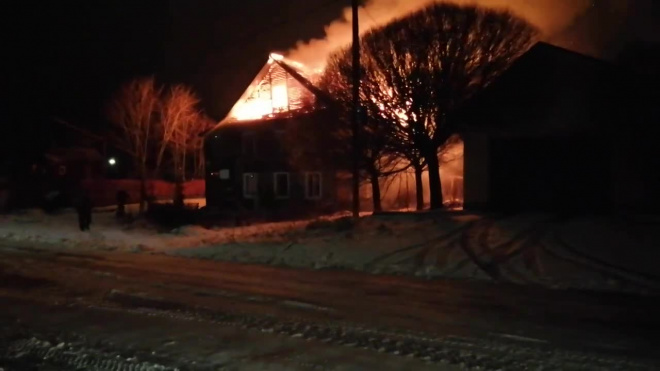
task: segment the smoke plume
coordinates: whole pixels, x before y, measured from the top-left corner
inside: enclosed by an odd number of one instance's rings
[[[461,5],[476,5],[496,9],[509,10],[514,14],[525,19],[540,29],[547,38],[563,30],[573,23],[575,19],[589,9],[593,0],[444,0]],[[322,68],[328,55],[338,48],[348,45],[351,40],[352,23],[351,8],[345,8],[340,18],[325,26],[325,38],[298,42],[296,46],[287,53],[288,57],[314,69]],[[366,4],[359,10],[359,20],[361,32],[386,24],[395,19],[406,15],[434,2],[442,2],[437,0],[367,0]]]

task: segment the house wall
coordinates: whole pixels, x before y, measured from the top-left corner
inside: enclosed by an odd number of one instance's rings
[[[464,146],[464,208],[474,210],[487,208],[490,201],[490,178],[491,174],[490,163],[490,141],[488,135],[481,133],[468,133],[463,134]]]
[[[613,185],[612,192],[612,202],[619,210],[632,211],[651,212],[656,213],[660,211],[660,171],[660,147],[657,142],[660,137],[660,130],[656,127],[660,120],[660,115],[658,115],[654,125],[651,115],[645,127],[630,131],[624,131],[618,134],[616,141],[611,144],[613,157],[613,164],[611,173]]]
[[[613,155],[613,166],[612,170],[613,186],[612,194],[613,202],[619,210],[658,213],[660,209],[660,164],[660,117],[660,91],[658,91],[659,80],[644,76],[626,79],[619,100],[611,102],[613,107],[618,107],[619,113],[617,123],[612,130],[613,139],[610,144]]]
[[[587,210],[592,211],[613,209],[626,194],[643,192],[639,186],[649,183],[638,175],[646,173],[638,162],[632,160],[638,151],[633,144],[626,150],[619,146],[621,134],[629,130],[631,118],[639,116],[639,111],[626,102],[631,92],[620,72],[605,63],[547,45],[539,45],[518,60],[500,79],[470,102],[459,116],[466,122],[471,134],[465,136],[465,186],[466,208],[486,208],[497,211],[536,210]],[[638,199],[630,202],[642,202]]]
[[[290,213],[294,214],[299,212],[328,210],[333,209],[336,202],[336,187],[334,174],[330,172],[287,172],[289,175],[289,195],[286,197],[277,197],[275,194],[275,176],[276,172],[267,171],[257,173],[259,193],[253,197],[241,197],[241,205],[248,210],[264,210],[281,211],[283,214]],[[320,197],[307,197],[306,181],[308,173],[319,173],[321,177],[321,192]],[[241,180],[241,190],[243,185]]]
[[[205,142],[206,172],[206,194],[208,206],[220,208],[240,208],[248,210],[265,210],[298,213],[319,210],[328,210],[334,208],[337,202],[337,183],[335,171],[316,168],[300,168],[291,163],[283,134],[289,124],[315,125],[318,120],[324,119],[324,115],[310,114],[286,118],[238,123],[222,126],[207,135]],[[322,178],[321,197],[317,199],[308,199],[305,194],[305,173],[320,172]],[[274,194],[274,173],[289,173],[290,193],[288,198],[277,199]],[[244,193],[243,174],[252,173],[257,175],[260,194],[256,197],[246,197]],[[221,173],[229,175],[228,179],[221,179]]]
[[[492,209],[507,211],[577,211],[581,210],[598,211],[611,207],[610,195],[611,185],[609,154],[605,145],[596,136],[504,137],[491,138],[490,155],[490,194],[489,205]]]

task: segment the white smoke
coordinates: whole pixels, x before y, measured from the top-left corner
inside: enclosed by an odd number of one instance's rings
[[[475,5],[497,9],[508,10],[517,15],[524,18],[541,30],[544,35],[549,36],[560,32],[571,24],[578,17],[591,7],[592,0],[443,0],[460,5]],[[299,41],[294,48],[287,53],[288,58],[298,61],[311,68],[316,69],[323,67],[328,56],[337,49],[350,44],[352,29],[352,17],[350,8],[346,8],[340,18],[325,26],[325,37],[321,39],[315,39],[304,41]],[[359,11],[360,32],[365,32],[372,28],[387,24],[394,19],[404,16],[434,2],[442,2],[442,0],[369,0]]]

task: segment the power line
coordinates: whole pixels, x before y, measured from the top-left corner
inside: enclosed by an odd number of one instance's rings
[[[367,9],[368,8],[364,7],[362,9],[366,15],[370,18],[373,24],[373,26],[377,26],[378,24],[378,23],[370,13]]]

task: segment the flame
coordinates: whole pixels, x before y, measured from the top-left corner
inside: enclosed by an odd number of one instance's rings
[[[280,111],[288,109],[288,91],[286,85],[277,85],[272,88],[272,107],[274,111]]]
[[[280,54],[276,53],[271,53],[270,56],[271,59],[275,61],[280,61],[284,60],[284,56]]]
[[[270,101],[265,99],[251,99],[253,100],[248,100],[237,106],[232,110],[231,117],[239,121],[252,120],[259,119],[273,113],[272,105]]]
[[[231,121],[241,121],[254,120],[271,117],[279,114],[302,109],[310,106],[314,99],[313,94],[306,89],[294,78],[286,72],[282,66],[274,62],[283,62],[295,69],[303,76],[311,75],[304,66],[277,53],[270,53],[267,65],[262,70],[241,98],[232,109],[227,119]]]

